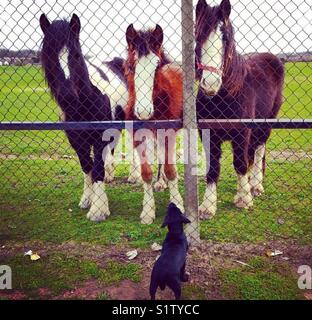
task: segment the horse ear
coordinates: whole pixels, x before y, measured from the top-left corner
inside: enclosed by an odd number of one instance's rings
[[[42,14],[40,17],[39,22],[40,20],[40,26],[44,34],[45,34],[47,30],[51,24],[47,18],[45,14]]]
[[[76,35],[79,35],[81,27],[81,25],[79,17],[75,14],[74,13],[70,21],[70,24],[69,24],[71,32],[72,32]]]
[[[206,0],[199,0],[196,6],[196,17],[198,17],[200,13],[203,9],[203,8],[207,7],[207,4]]]
[[[134,28],[133,24],[130,24],[127,29],[126,32],[126,38],[128,45],[129,45],[133,44],[134,40],[135,39],[137,35],[137,31]]]
[[[162,45],[164,36],[162,27],[161,26],[157,24],[156,27],[152,33],[151,44],[155,50],[158,50]]]
[[[229,18],[231,11],[231,5],[230,0],[222,0],[222,1],[219,7],[221,19],[225,20]]]

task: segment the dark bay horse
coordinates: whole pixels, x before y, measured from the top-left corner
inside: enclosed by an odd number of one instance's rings
[[[87,65],[80,46],[79,36],[81,27],[79,17],[74,14],[69,22],[64,20],[56,20],[51,23],[43,13],[40,18],[40,25],[44,35],[42,46],[41,57],[42,65],[45,75],[46,80],[53,96],[62,111],[64,121],[108,121],[112,120],[112,114],[109,97],[101,92],[90,80]],[[84,174],[84,191],[79,204],[81,208],[86,208],[90,207],[87,217],[92,221],[100,221],[106,219],[110,214],[107,197],[104,184],[104,160],[103,151],[110,141],[102,141],[102,132],[82,130],[77,131],[71,130],[65,130],[66,134],[71,145],[77,154]],[[66,62],[61,56],[66,51]],[[122,62],[115,61],[117,65],[122,65]],[[91,156],[92,150],[94,157]]]
[[[223,0],[219,6],[209,6],[205,0],[199,0],[196,7],[196,25],[195,29],[196,43],[195,53],[196,59],[196,79],[199,83],[199,89],[196,106],[198,119],[253,119],[276,118],[282,103],[282,93],[284,78],[284,67],[281,61],[275,56],[269,53],[259,53],[247,57],[241,55],[236,51],[233,28],[230,19],[231,5],[229,0]],[[250,208],[253,204],[253,197],[260,195],[264,190],[262,185],[265,160],[265,145],[271,133],[271,129],[242,129],[218,129],[210,130],[210,139],[208,139],[205,130],[199,130],[206,154],[207,168],[206,181],[207,185],[203,202],[199,209],[201,218],[206,219],[211,217],[216,213],[217,205],[217,184],[220,172],[221,144],[227,140],[231,141],[234,155],[233,164],[238,177],[237,193],[234,198],[234,204],[240,208]]]
[[[182,115],[182,73],[180,68],[172,63],[165,54],[162,46],[163,40],[163,30],[158,24],[154,30],[140,31],[136,31],[131,24],[127,29],[126,34],[126,38],[128,45],[128,56],[125,65],[129,92],[128,101],[125,111],[125,116],[126,120],[160,120],[181,119]],[[168,185],[170,193],[170,200],[173,202],[183,211],[183,200],[178,189],[178,179],[175,164],[175,158],[176,130],[162,130],[162,144],[160,141],[160,130],[153,130],[149,136],[150,131],[146,130],[146,135],[140,133],[140,139],[134,139],[134,146],[138,151],[140,159],[142,177],[144,189],[143,210],[140,217],[143,224],[149,224],[153,222],[155,218],[155,203],[152,185],[153,174],[148,155],[151,151],[147,147],[147,143],[148,139],[157,137],[157,145],[164,158],[160,160],[163,165],[164,174],[168,180]],[[134,137],[142,130],[134,131]]]

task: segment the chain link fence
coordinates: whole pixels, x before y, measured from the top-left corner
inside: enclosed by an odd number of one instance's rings
[[[67,240],[90,241],[111,244],[128,242],[134,245],[141,245],[164,239],[160,226],[169,202],[173,202],[190,217],[192,222],[186,229],[191,241],[240,242],[287,241],[310,244],[312,227],[311,220],[312,191],[311,158],[312,68],[311,7],[308,1],[296,0],[286,4],[282,1],[210,1],[127,1],[37,2],[36,1],[1,1],[0,28],[0,92],[1,98],[0,121],[0,174],[2,178],[0,206],[2,231],[8,228],[15,239]]]

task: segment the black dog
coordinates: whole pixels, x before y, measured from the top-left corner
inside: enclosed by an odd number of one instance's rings
[[[151,276],[150,291],[151,300],[155,300],[156,291],[159,286],[161,290],[164,290],[166,286],[173,290],[176,300],[181,299],[181,281],[185,282],[188,281],[188,277],[185,273],[185,269],[186,257],[188,249],[188,243],[183,230],[183,224],[190,223],[189,219],[186,217],[174,203],[170,203],[162,227],[168,226],[168,230],[169,230],[163,243],[161,255],[154,265]]]

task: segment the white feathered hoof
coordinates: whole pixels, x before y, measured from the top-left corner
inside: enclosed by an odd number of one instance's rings
[[[108,174],[108,172],[105,172],[105,176],[104,181],[105,183],[109,183],[113,182],[114,178],[114,175],[112,174]]]
[[[83,194],[79,203],[79,207],[82,209],[86,209],[90,208],[91,204],[91,197],[89,196],[85,196],[87,195]]]
[[[156,183],[155,181],[154,187],[153,187],[155,192],[160,192],[165,190],[168,186],[167,182],[163,179],[159,179]]]
[[[104,221],[110,214],[108,203],[108,199],[105,191],[105,187],[103,182],[98,182],[93,184],[93,189],[92,204],[90,209],[87,215],[87,218],[91,221],[97,222]]]
[[[243,195],[239,193],[234,197],[234,203],[237,208],[246,209],[248,209],[252,207],[253,205],[253,198],[251,194],[251,193]]]
[[[148,225],[152,224],[154,222],[154,218],[148,215],[144,215],[143,217],[141,214],[141,224]]]
[[[154,222],[155,218],[155,205],[152,200],[150,204],[148,204],[144,207],[142,212],[140,216],[141,222],[141,224],[148,225],[152,224]]]
[[[141,177],[140,175],[129,175],[128,179],[127,180],[128,183],[133,184],[140,184],[142,182]]]
[[[217,208],[214,206],[207,206],[204,202],[199,208],[199,219],[202,220],[207,220],[211,219],[215,216]]]
[[[105,166],[105,175],[104,182],[107,183],[111,183],[114,179],[114,173],[115,169],[113,164],[107,164],[109,165]]]
[[[91,208],[88,213],[87,216],[88,219],[93,222],[100,222],[106,220],[110,213],[109,211],[103,212],[105,211],[102,211],[98,208],[91,207]]]
[[[264,192],[264,186],[263,188],[262,184],[260,184],[256,186],[251,188],[251,193],[253,197],[257,197],[261,196]]]

